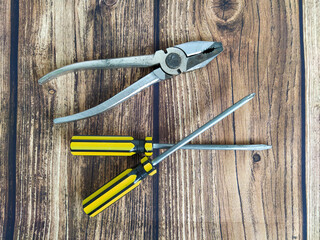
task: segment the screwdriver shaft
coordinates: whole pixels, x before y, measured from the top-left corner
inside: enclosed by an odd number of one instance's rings
[[[245,97],[214,118],[204,125],[195,131],[179,142],[154,159],[152,161],[152,165],[154,166],[158,164],[167,157],[173,153],[199,135],[232,113],[239,108],[252,99],[255,95],[254,93],[251,94]]]
[[[193,144],[195,145],[191,144],[189,145],[185,145],[180,149],[199,150],[247,150],[252,151],[267,150],[272,148],[273,147],[268,145],[262,144],[242,145],[204,145],[198,144],[200,145]],[[153,146],[154,149],[166,149],[171,147],[175,145],[174,144],[156,143],[154,143]]]

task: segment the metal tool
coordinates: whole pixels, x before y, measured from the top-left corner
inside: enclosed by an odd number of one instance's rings
[[[204,67],[218,55],[223,51],[222,43],[218,42],[194,41],[196,42],[188,42],[166,49],[166,51],[161,50],[157,51],[152,55],[129,57],[114,59],[95,60],[72,64],[53,71],[44,76],[39,80],[39,84],[43,84],[58,76],[69,72],[86,69],[108,69],[117,68],[158,66],[154,71],[147,75],[117,94],[106,101],[92,108],[76,114],[60,118],[54,119],[54,123],[62,123],[74,121],[90,117],[106,111],[112,108],[146,88],[156,83],[184,72],[187,72]]]
[[[146,137],[145,140],[137,140],[130,136],[73,136],[70,142],[70,150],[73,155],[100,156],[130,156],[134,155],[138,153],[145,153],[146,156],[151,156],[153,153],[153,149],[165,149],[174,146],[174,144],[158,143],[152,143],[152,137]],[[266,150],[272,147],[267,145],[261,144],[253,144],[251,145],[184,145],[181,149],[211,150],[252,150],[250,151]]]
[[[149,175],[151,176],[155,174],[156,172],[155,166],[165,159],[167,157],[176,151],[181,148],[193,139],[220,121],[224,118],[229,115],[249,101],[254,97],[254,94],[250,94],[220,114],[175,145],[170,148],[160,155],[152,160],[149,160],[148,157],[144,157],[139,165],[132,169],[130,168],[126,170],[84,200],[83,203],[84,212],[91,217],[96,215],[116,201],[132,190],[140,184],[143,179]]]

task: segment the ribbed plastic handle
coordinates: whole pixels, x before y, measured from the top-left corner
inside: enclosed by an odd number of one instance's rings
[[[73,136],[70,142],[70,150],[73,155],[77,155],[98,156],[96,155],[105,156],[131,156],[137,153],[152,152],[152,143],[148,140],[136,140],[130,136]]]
[[[91,217],[95,216],[102,211],[125,195],[139,185],[140,185],[141,181],[149,175],[155,175],[156,171],[146,156],[141,161],[141,163],[136,168],[132,169],[128,169],[123,172],[98,190],[92,194],[83,201],[83,208],[85,213]]]

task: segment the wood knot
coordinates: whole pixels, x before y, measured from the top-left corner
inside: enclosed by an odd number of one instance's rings
[[[225,27],[229,25],[234,25],[240,17],[242,13],[244,5],[243,0],[211,0],[208,7],[214,12],[213,16],[218,26],[223,26]]]
[[[261,160],[261,156],[260,155],[256,153],[256,154],[253,155],[253,161],[255,162],[259,162]]]
[[[57,91],[53,89],[49,89],[48,91],[50,95],[54,95],[56,92]]]
[[[102,1],[106,6],[111,7],[115,5],[117,5],[115,4],[119,1],[117,0],[102,0]]]

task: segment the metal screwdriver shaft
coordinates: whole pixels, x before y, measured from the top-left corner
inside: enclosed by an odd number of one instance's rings
[[[241,150],[254,151],[267,150],[272,148],[272,146],[263,144],[259,144],[241,145],[209,145],[195,144],[191,144],[189,145],[185,145],[180,149],[193,150]],[[164,149],[169,148],[175,145],[176,144],[157,143],[153,143],[153,149]]]
[[[255,92],[245,97],[214,118],[204,125],[179,142],[154,159],[152,161],[152,165],[154,166],[158,164],[167,157],[176,151],[202,133],[223,119],[248,102],[249,101],[255,96]]]

